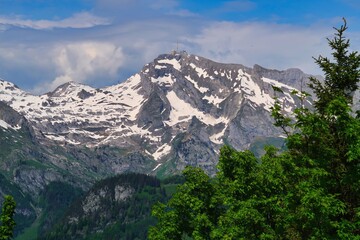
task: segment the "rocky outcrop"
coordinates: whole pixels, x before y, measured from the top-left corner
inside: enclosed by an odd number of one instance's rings
[[[34,142],[36,142],[37,141],[34,130],[30,123],[29,123],[25,117],[16,111],[5,102],[0,100],[0,120],[1,120],[8,124],[11,129],[15,130],[20,129],[24,132],[28,133],[28,137]]]
[[[283,106],[283,113],[291,114],[295,107],[305,103],[311,104],[310,98],[300,102],[299,97],[291,93],[294,89],[308,90],[306,83],[309,76],[298,69],[290,69],[283,71],[266,69],[257,65],[251,68],[238,64],[222,64],[201,57],[181,52],[170,54],[163,54],[147,65],[139,72],[123,83],[105,88],[97,89],[72,82],[60,86],[52,92],[41,96],[35,96],[25,93],[9,82],[1,81],[0,99],[19,113],[17,119],[10,120],[17,124],[25,115],[35,130],[37,139],[44,145],[49,146],[59,145],[68,150],[71,145],[71,155],[86,165],[90,172],[102,174],[107,171],[119,173],[129,170],[149,171],[147,167],[141,167],[141,164],[158,168],[155,172],[161,170],[169,160],[176,163],[175,168],[179,171],[187,165],[201,166],[211,174],[215,173],[219,149],[225,142],[238,149],[246,149],[256,138],[269,137],[277,137],[281,135],[281,131],[273,126],[270,110],[274,102],[274,86],[282,89],[283,93],[276,93]],[[110,147],[118,148],[127,157],[117,154],[112,158],[107,151],[98,152],[96,158],[92,159],[93,153],[84,153],[83,146],[92,150]]]

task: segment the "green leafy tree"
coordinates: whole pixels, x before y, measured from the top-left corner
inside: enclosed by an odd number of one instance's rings
[[[220,209],[216,208],[220,205],[213,203],[217,199],[213,198],[216,191],[215,185],[211,181],[208,175],[202,170],[198,168],[187,167],[184,171],[183,174],[186,180],[184,184],[179,186],[176,192],[172,198],[166,205],[161,203],[154,206],[153,211],[153,215],[162,220],[154,227],[150,228],[149,233],[149,238],[162,240],[173,239],[191,238],[196,239],[206,239],[213,229],[216,222],[216,218]]]
[[[266,154],[258,160],[250,151],[237,151],[225,145],[221,150],[218,167],[219,171],[215,179],[210,179],[201,169],[188,167],[184,172],[186,180],[167,204],[158,204],[153,209],[153,213],[158,219],[158,224],[149,230],[149,239],[360,239],[360,114],[356,115],[352,110],[353,97],[360,79],[360,55],[356,52],[349,52],[350,42],[343,36],[348,27],[344,18],[344,25],[337,29],[333,40],[327,39],[333,51],[333,58],[318,57],[314,60],[324,72],[325,81],[311,78],[309,86],[313,89],[316,98],[313,111],[302,106],[295,110],[293,116],[285,116],[281,111],[280,101],[276,100],[272,112],[276,126],[281,127],[287,135],[287,150],[281,153],[275,148],[270,146],[266,148]],[[303,100],[307,93],[295,93]]]
[[[6,195],[8,196],[5,196],[0,217],[1,224],[0,229],[0,240],[4,240],[11,239],[13,236],[13,231],[16,224],[14,220],[13,221],[13,216],[15,212],[16,204],[12,196]]]

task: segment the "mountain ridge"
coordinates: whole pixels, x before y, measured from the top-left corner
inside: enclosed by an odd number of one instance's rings
[[[253,68],[246,67],[240,64],[228,64],[218,63],[202,57],[181,52],[170,54],[161,54],[151,62],[145,65],[141,71],[122,83],[107,87],[97,89],[74,82],[69,82],[59,86],[54,91],[38,96],[31,95],[21,90],[12,84],[1,81],[0,99],[26,117],[33,125],[38,138],[43,142],[51,142],[61,145],[69,144],[74,145],[84,145],[88,147],[97,147],[107,145],[133,149],[142,152],[157,161],[172,154],[178,155],[171,144],[178,134],[186,132],[192,127],[194,117],[205,125],[201,127],[204,144],[213,149],[213,153],[208,152],[209,158],[216,158],[220,145],[224,143],[224,139],[236,148],[243,149],[248,146],[255,136],[279,135],[275,128],[267,124],[272,121],[267,114],[272,106],[274,93],[271,86],[276,86],[284,89],[284,94],[280,98],[284,104],[284,109],[290,113],[296,105],[297,98],[289,94],[294,87],[287,85],[287,82],[295,83],[304,82],[309,75],[305,74],[300,69],[290,69],[282,71],[267,69],[255,64]],[[258,132],[253,125],[252,114],[254,119],[260,115],[267,123],[265,128]],[[239,125],[244,129],[251,129],[251,134],[239,139]]]

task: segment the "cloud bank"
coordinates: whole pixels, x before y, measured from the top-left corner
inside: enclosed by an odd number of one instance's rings
[[[229,63],[239,63],[250,67],[256,64],[280,70],[296,67],[308,73],[315,74],[321,73],[311,58],[322,54],[330,54],[325,37],[332,37],[333,30],[330,26],[340,26],[341,20],[335,17],[332,22],[324,21],[305,26],[255,20],[243,21],[225,21],[207,18],[199,13],[183,8],[177,0],[131,0],[93,0],[94,4],[92,10],[75,12],[69,17],[59,19],[35,20],[21,16],[0,16],[0,77],[12,82],[29,91],[38,94],[53,90],[59,85],[68,81],[75,81],[97,87],[114,84],[123,81],[131,75],[141,70],[142,66],[151,61],[160,54],[167,53],[176,48],[178,41],[180,50],[185,50],[189,53],[209,58],[215,61]],[[253,11],[257,6],[251,1],[225,1],[218,11]],[[359,49],[359,33],[353,32],[348,35],[352,38],[353,49]]]
[[[39,30],[42,29],[65,28],[88,28],[100,25],[106,25],[111,22],[105,18],[96,16],[87,12],[79,12],[81,13],[76,13],[71,17],[56,21],[54,20],[38,20],[24,19],[23,17],[19,16],[12,17],[0,16],[0,26],[6,27],[7,26],[13,26],[25,28],[30,28]]]

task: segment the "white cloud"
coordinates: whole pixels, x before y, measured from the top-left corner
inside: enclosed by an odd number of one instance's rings
[[[71,80],[91,85],[97,87],[116,83],[141,70],[142,66],[151,61],[160,54],[167,53],[176,48],[178,40],[180,50],[206,57],[218,62],[239,63],[250,67],[255,64],[259,64],[266,68],[283,69],[297,67],[308,73],[317,74],[321,73],[311,57],[321,54],[329,54],[330,50],[327,44],[326,37],[332,37],[333,31],[332,27],[342,24],[339,19],[334,22],[323,22],[307,27],[303,27],[265,22],[210,22],[185,10],[178,10],[174,8],[176,2],[167,5],[167,10],[157,10],[163,14],[147,16],[147,10],[154,6],[143,7],[143,11],[135,14],[127,13],[130,17],[119,14],[121,19],[111,16],[112,22],[88,13],[77,14],[68,19],[38,23],[32,21],[24,28],[2,29],[0,17],[0,76],[15,83],[21,87],[36,93],[42,93],[53,89],[64,82]],[[108,7],[113,5],[114,12],[129,0],[108,0],[103,2]],[[359,35],[352,33],[350,37],[353,49],[359,49]],[[150,0],[134,0],[131,6],[136,6],[142,3],[149,3]],[[90,19],[100,19],[91,23]],[[146,15],[138,18],[139,13]],[[182,17],[172,15],[176,13]],[[54,30],[48,31],[49,27]],[[85,20],[87,16],[90,20]]]
[[[168,53],[176,47],[177,34],[182,35],[186,34],[187,29],[180,24],[169,21],[143,21],[99,27],[95,29],[87,29],[80,32],[72,29],[55,29],[51,31],[37,31],[26,29],[18,29],[0,33],[0,76],[33,93],[42,93],[53,90],[59,85],[68,81],[75,81],[98,87],[118,83],[141,69],[144,65],[162,53]],[[30,41],[23,41],[19,36],[25,33]],[[1,42],[2,36],[5,41]]]
[[[312,56],[316,56],[328,53],[327,41],[325,37],[331,33],[331,29],[328,27],[315,26],[306,28],[297,26],[255,22],[242,23],[224,22],[216,22],[203,29],[196,36],[187,38],[188,44],[193,50],[199,54],[214,60],[222,62],[240,63],[251,67],[256,63],[268,68],[285,69],[295,67],[300,68],[309,73],[320,73],[313,61]]]
[[[12,70],[12,75],[16,75],[16,71],[20,73],[20,79],[5,79],[13,82],[21,81],[26,82],[27,90],[36,94],[40,94],[53,90],[60,85],[69,81],[73,81],[90,85],[109,85],[118,80],[118,73],[123,65],[125,56],[121,47],[115,45],[115,44],[107,42],[83,41],[84,42],[66,43],[51,45],[31,47],[18,46],[15,48],[0,48],[0,58],[3,68]]]
[[[124,61],[124,55],[121,48],[111,43],[89,42],[82,42],[78,43],[73,43],[56,46],[54,50],[51,53],[57,74],[56,78],[50,83],[36,87],[33,91],[40,92],[54,89],[60,85],[67,82],[72,81],[89,84],[92,81],[103,81],[103,83],[109,82],[105,79],[116,77],[118,71]],[[93,80],[94,76],[95,78],[102,77],[100,79]]]
[[[60,20],[36,20],[24,19],[21,17],[10,17],[0,16],[0,25],[6,25],[2,27],[3,29],[7,25],[11,25],[13,26],[30,28],[37,29],[41,29],[64,28],[89,28],[94,26],[103,25],[107,25],[111,23],[105,18],[99,17],[91,14],[87,12],[75,13],[72,17],[71,17]]]

